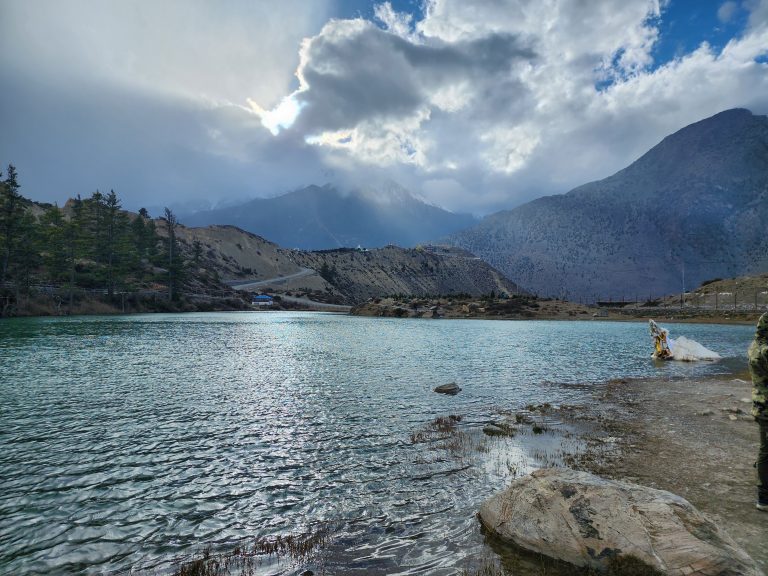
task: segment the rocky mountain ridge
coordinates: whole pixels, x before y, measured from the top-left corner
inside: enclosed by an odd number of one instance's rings
[[[234,226],[214,226],[194,228],[179,225],[176,234],[183,255],[196,275],[214,274],[221,281],[247,290],[272,292],[301,291],[317,293],[336,303],[356,304],[371,298],[397,294],[412,296],[455,294],[483,295],[491,292],[513,294],[521,292],[517,286],[485,262],[461,249],[426,246],[413,249],[391,246],[375,249],[343,249],[319,251],[288,250]],[[159,235],[164,236],[162,227],[158,226]]]
[[[729,110],[686,127],[669,136],[628,167],[607,178],[578,187],[566,194],[540,198],[517,208],[493,214],[474,227],[451,236],[449,242],[477,254],[525,288],[536,293],[591,301],[608,298],[648,298],[681,291],[710,278],[753,274],[768,270],[768,169],[768,118],[742,109]]]

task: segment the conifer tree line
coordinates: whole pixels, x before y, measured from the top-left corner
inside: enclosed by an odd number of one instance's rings
[[[33,286],[50,285],[61,288],[70,288],[70,298],[75,288],[103,290],[109,298],[122,291],[135,291],[155,283],[166,285],[170,298],[178,298],[184,265],[175,236],[176,216],[167,207],[162,218],[168,238],[158,236],[155,223],[143,207],[138,215],[123,211],[120,199],[112,189],[106,195],[97,190],[88,199],[78,196],[63,206],[35,204],[21,195],[18,174],[13,164],[8,166],[4,174],[0,171],[0,290],[18,295],[28,293]]]

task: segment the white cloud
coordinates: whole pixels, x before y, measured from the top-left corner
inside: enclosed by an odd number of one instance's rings
[[[160,91],[188,97],[243,104],[248,96],[270,106],[275,105],[295,81],[291,73],[298,64],[298,48],[302,38],[316,31],[328,13],[328,1],[306,3],[301,0],[289,0],[273,3],[234,0],[223,3],[200,0],[132,0],[128,2],[106,2],[99,0],[3,0],[0,45],[3,49],[0,62],[5,67],[16,67],[49,77],[68,77],[73,80],[90,79],[103,83],[118,84],[133,90]]]
[[[733,18],[737,12],[739,8],[737,2],[730,0],[723,3],[719,8],[717,12],[718,19],[723,23],[729,23]]]
[[[399,36],[406,37],[411,36],[413,15],[406,13],[398,13],[392,7],[390,2],[386,2],[375,5],[374,10],[375,18],[384,24],[387,30]]]
[[[743,5],[746,10],[750,13],[749,20],[749,27],[753,29],[768,26],[768,0],[744,0]]]
[[[444,205],[477,212],[513,205],[543,193],[561,192],[586,181],[603,177],[625,166],[672,131],[728,108],[743,106],[763,114],[768,108],[767,64],[756,61],[768,45],[767,27],[757,21],[768,2],[752,2],[750,27],[718,53],[705,43],[693,52],[661,66],[654,66],[653,55],[665,4],[655,0],[596,0],[576,2],[553,0],[428,0],[423,20],[414,22],[383,4],[376,11],[386,30],[363,21],[331,21],[318,35],[304,42],[299,70],[302,86],[292,97],[305,105],[291,130],[306,135],[338,169],[361,170],[384,166],[434,199],[438,186],[424,182],[455,182]],[[461,189],[472,195],[459,200],[455,191]]]

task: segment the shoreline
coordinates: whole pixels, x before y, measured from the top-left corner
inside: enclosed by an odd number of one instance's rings
[[[586,471],[600,476],[668,491],[686,499],[719,526],[768,574],[768,551],[763,544],[768,528],[768,515],[755,509],[756,491],[753,465],[758,449],[757,426],[749,413],[751,384],[738,372],[733,374],[692,378],[659,378],[614,379],[587,385],[552,384],[556,386],[584,386],[583,402],[575,404],[529,406],[518,411],[528,416],[512,436],[529,438],[525,453],[542,467],[554,466]],[[531,576],[584,574],[588,572],[522,550],[488,533],[480,525],[485,551],[479,556],[469,556],[462,562],[466,576],[517,574]],[[529,429],[538,422],[542,424],[545,435],[550,433],[568,440],[568,445],[583,444],[583,448],[542,457],[533,455],[538,432]],[[450,442],[454,434],[466,434],[459,417],[451,416],[445,430],[437,430],[435,438]],[[332,535],[321,547],[331,544],[325,552],[317,551],[332,566],[345,566],[346,557],[333,546]],[[497,434],[474,428],[474,433],[493,441]],[[305,569],[319,566],[309,558],[302,558]],[[516,410],[498,412],[511,418]],[[456,450],[476,450],[471,446],[459,446]],[[205,566],[205,559],[192,560]],[[507,488],[506,484],[498,486],[498,492]],[[249,558],[235,555],[235,561]],[[431,431],[428,423],[422,431]]]
[[[584,454],[577,456],[574,467],[608,478],[622,480],[669,491],[686,499],[725,530],[760,566],[763,571],[768,571],[768,552],[764,544],[768,526],[768,515],[755,509],[756,478],[753,466],[758,451],[758,428],[750,413],[751,383],[740,374],[692,379],[684,378],[648,378],[612,380],[597,386],[592,393],[593,403],[565,411],[564,417],[577,423],[598,424],[596,432],[582,435],[588,447]],[[610,450],[605,447],[606,433],[611,441]]]
[[[652,319],[659,322],[681,324],[753,325],[763,311],[746,313],[742,317],[718,316],[679,317],[663,315],[610,315],[606,317],[573,317],[557,315],[540,315],[529,317],[463,316],[440,318],[448,320],[476,321],[480,320],[501,321],[566,321],[583,322],[587,321],[602,322],[637,322]],[[273,312],[328,313],[361,317],[380,317],[367,314],[356,314],[336,309],[288,308],[274,308],[267,310],[249,306],[245,307],[189,307],[185,309],[142,309],[123,312],[113,307],[104,306],[85,309],[76,309],[72,314],[66,313],[27,314],[12,316],[0,316],[0,320],[4,319],[85,317],[90,316],[128,316],[144,314],[173,314],[235,312],[255,312],[266,313]],[[381,316],[387,318],[395,318],[395,316]]]
[[[568,301],[528,296],[514,296],[505,299],[461,298],[377,298],[353,307],[349,314],[356,316],[434,320],[445,319],[488,320],[557,320],[629,322],[653,319],[665,322],[733,324],[754,324],[764,310],[712,310],[696,308],[653,307],[641,308],[599,308]]]
[[[711,310],[696,308],[655,307],[651,308],[599,308],[568,301],[523,295],[506,298],[439,298],[391,297],[371,299],[365,303],[352,306],[333,304],[277,294],[271,311],[330,312],[355,316],[436,320],[442,319],[461,320],[549,320],[631,322],[652,319],[663,322],[707,324],[754,324],[764,310]],[[243,300],[241,294],[234,292],[226,296],[185,298],[172,302],[164,298],[146,296],[124,299],[79,295],[71,311],[64,301],[43,295],[26,298],[19,313],[0,317],[7,318],[57,317],[99,315],[113,315],[117,316],[147,313],[173,313],[239,311],[267,311]]]

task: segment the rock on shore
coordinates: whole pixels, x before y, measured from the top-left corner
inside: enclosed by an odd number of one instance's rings
[[[480,515],[483,524],[502,538],[528,550],[576,565],[603,569],[612,556],[632,555],[663,572],[675,576],[702,575],[731,575],[758,576],[762,573],[753,560],[722,531],[684,499],[668,492],[619,481],[607,480],[588,473],[564,469],[544,469],[517,480],[506,490],[492,497],[481,506]]]

